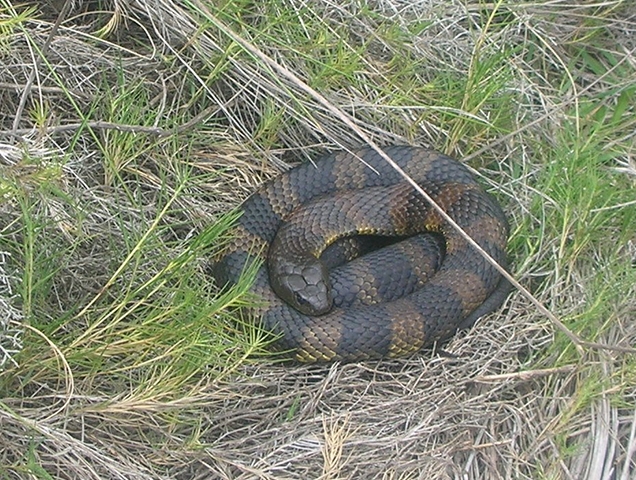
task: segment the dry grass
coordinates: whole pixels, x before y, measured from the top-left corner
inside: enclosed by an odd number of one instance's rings
[[[636,370],[631,346],[636,345],[636,163],[636,13],[632,0],[569,2],[343,2],[319,1],[226,2],[116,0],[93,2],[50,2],[41,12],[0,1],[0,323],[0,478],[156,479],[349,478],[416,479],[630,479],[636,475]],[[515,292],[502,309],[456,337],[439,353],[426,352],[409,359],[367,363],[302,366],[257,359],[265,348],[264,339],[248,325],[236,324],[232,307],[249,302],[237,290],[220,297],[205,275],[205,259],[222,243],[230,218],[223,215],[267,178],[291,164],[336,147],[361,145],[360,133],[375,142],[424,144],[466,159],[503,203],[512,225],[510,249],[514,276],[575,335],[608,348],[576,347],[527,297]]]

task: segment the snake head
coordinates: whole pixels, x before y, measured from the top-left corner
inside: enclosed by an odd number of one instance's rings
[[[269,263],[270,284],[279,297],[301,313],[313,316],[321,315],[331,310],[333,303],[328,277],[328,271],[321,261],[313,257],[294,262],[280,257],[275,261]]]

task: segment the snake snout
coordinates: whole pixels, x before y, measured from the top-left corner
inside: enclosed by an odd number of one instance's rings
[[[324,314],[330,311],[333,305],[333,300],[329,283],[327,270],[320,260],[314,258],[312,262],[305,261],[303,265],[279,259],[278,263],[271,265],[275,271],[270,271],[270,279],[276,277],[275,281],[270,280],[273,288],[278,295],[295,309],[306,315],[316,316]]]

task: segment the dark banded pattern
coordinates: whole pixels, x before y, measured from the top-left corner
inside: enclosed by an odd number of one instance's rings
[[[252,314],[261,318],[262,326],[277,336],[276,347],[288,351],[299,361],[359,360],[404,355],[447,339],[459,329],[469,326],[480,316],[498,307],[508,294],[508,283],[418,194],[372,149],[363,149],[355,152],[338,152],[299,166],[267,183],[242,204],[242,214],[233,232],[234,241],[215,262],[213,273],[219,283],[236,283],[245,267],[255,260],[263,262],[251,291],[264,301]],[[278,257],[298,248],[307,248],[318,256],[327,244],[342,236],[342,228],[349,234],[364,233],[410,235],[431,230],[442,235],[445,255],[440,266],[437,246],[429,244],[428,267],[394,267],[381,263],[364,264],[366,257],[359,258],[361,278],[354,289],[364,284],[364,294],[353,300],[351,308],[336,308],[321,316],[303,315],[281,300],[272,290],[266,266],[269,249]],[[483,248],[500,264],[506,265],[505,251],[508,233],[507,221],[498,203],[479,186],[465,166],[453,159],[428,149],[404,146],[391,146],[383,149],[408,174]],[[398,288],[407,294],[397,299],[399,292],[376,293],[384,288],[377,279],[389,272],[406,271],[407,282]],[[333,271],[330,280],[345,292],[352,277],[335,278]],[[421,245],[402,247],[397,244],[389,248],[411,250],[412,256],[419,256]],[[343,192],[358,189],[361,200],[357,203]],[[326,213],[327,204],[336,204],[332,213]],[[381,260],[384,249],[373,254]],[[309,239],[309,244],[298,242],[299,238]],[[287,232],[277,234],[282,225]]]

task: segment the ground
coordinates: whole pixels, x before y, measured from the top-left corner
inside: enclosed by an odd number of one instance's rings
[[[13,3],[0,0],[0,343],[0,478],[121,479],[381,478],[386,479],[630,479],[636,475],[636,171],[636,10],[632,0],[503,2],[453,1],[301,2],[129,0]],[[257,301],[245,294],[250,281],[224,292],[208,276],[209,259],[227,243],[234,208],[262,182],[291,166],[337,148],[369,143],[425,145],[463,160],[504,207],[511,225],[509,248],[512,274],[520,285],[503,306],[435,352],[425,351],[404,360],[301,366],[269,354],[266,335],[241,316],[239,307]]]

